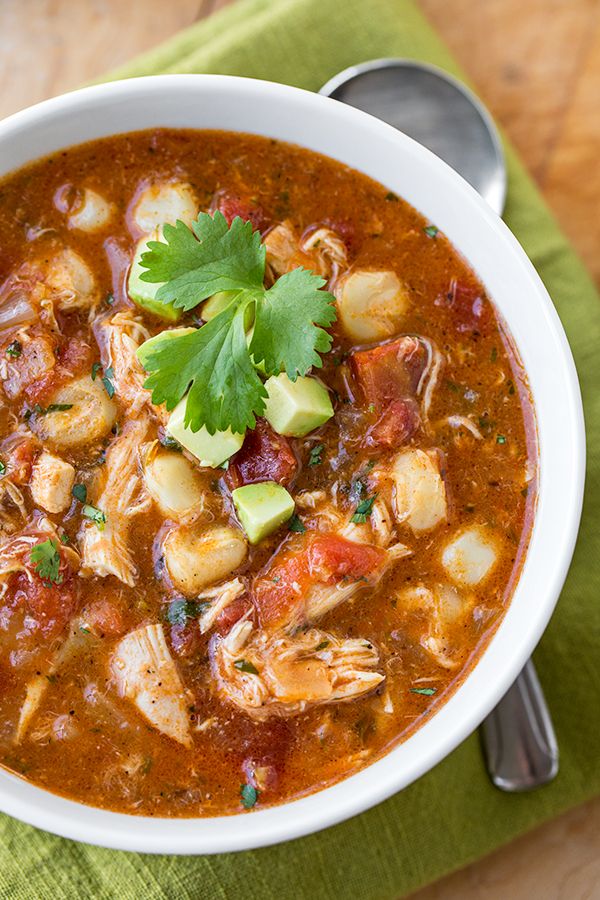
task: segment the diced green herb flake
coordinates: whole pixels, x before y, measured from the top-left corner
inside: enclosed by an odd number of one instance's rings
[[[279,576],[274,576],[271,580],[272,582],[276,584],[280,582],[281,581],[281,577]]]
[[[491,349],[490,359],[492,363],[496,361],[497,359],[498,354],[496,346]]]
[[[239,659],[234,662],[234,667],[240,671],[245,673],[257,675],[258,671],[254,665],[249,661],[245,659]]]
[[[324,448],[324,444],[319,444],[311,449],[308,462],[308,465],[312,467],[322,464],[322,455]]]
[[[59,572],[61,559],[58,550],[58,546],[54,540],[49,539],[31,548],[30,559],[38,576],[39,576],[46,587],[52,584],[59,585],[63,583],[63,577]]]
[[[323,650],[330,646],[330,641],[328,640],[322,640],[315,648],[315,652],[318,652]]]
[[[87,499],[87,489],[86,484],[78,483],[73,486],[72,490],[72,494],[75,499],[84,504],[86,503]]]
[[[6,473],[6,465],[0,458],[0,477],[5,475]]]
[[[143,775],[147,775],[152,767],[153,763],[152,757],[147,756],[149,757],[145,757],[142,765],[140,768],[140,773]]]
[[[511,396],[515,394],[515,387],[513,382],[509,380],[508,385],[508,394],[511,395]]]
[[[110,291],[106,294],[105,299],[105,303],[106,301],[107,305],[111,306],[113,305],[115,301],[114,294]]]
[[[246,783],[240,786],[240,793],[242,805],[247,809],[254,807],[257,802],[259,797],[259,793],[257,789],[251,785]]]
[[[87,634],[91,634],[91,630],[88,625],[82,624],[79,626],[79,630],[83,633]]]
[[[5,351],[6,355],[13,358],[17,358],[21,355],[22,351],[22,347],[21,343],[17,340],[13,340],[7,347]]]
[[[527,497],[528,495],[528,486],[526,486],[521,490],[521,494],[523,497]]]
[[[385,196],[385,200],[391,202],[397,202],[399,198],[398,197],[394,192],[390,191],[388,191]]]
[[[102,383],[104,387],[109,398],[112,399],[115,393],[115,388],[112,380],[114,376],[114,372],[112,367],[108,367],[110,368],[105,369],[104,374],[102,378]]]
[[[170,602],[166,608],[165,613],[165,618],[169,624],[183,627],[186,623],[188,619],[198,618],[210,604],[208,601],[190,601],[182,599],[177,599]]]
[[[428,225],[423,228],[424,233],[430,238],[435,238],[439,232],[439,229],[434,225]]]
[[[498,434],[496,437],[496,443],[502,445],[506,443],[506,438],[504,435]]]
[[[101,369],[102,367],[101,363],[97,362],[96,362],[92,364],[91,373],[91,377],[93,381],[96,379],[98,373]]]
[[[182,452],[182,447],[171,435],[166,432],[165,431],[159,439],[162,446],[168,449],[174,450],[178,452]]]
[[[306,533],[306,528],[301,520],[296,513],[290,519],[288,523],[288,529],[293,532],[300,533]]]
[[[364,524],[370,516],[371,514],[374,503],[378,495],[376,494],[360,502],[351,518],[351,522],[357,524]]]
[[[95,524],[99,531],[103,531],[104,530],[107,519],[105,512],[91,505],[84,505],[82,512],[83,516],[91,521]]]
[[[432,696],[436,693],[437,689],[435,688],[411,688],[410,691],[412,693],[427,696]]]
[[[376,409],[375,405],[374,403],[370,403],[368,406],[368,410],[371,414],[375,413]]]

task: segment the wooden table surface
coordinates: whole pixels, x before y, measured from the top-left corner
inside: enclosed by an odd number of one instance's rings
[[[600,0],[419,0],[422,8],[441,33],[477,87],[486,104],[510,136],[560,221],[600,285],[600,53]],[[144,51],[189,24],[227,4],[227,0],[0,0],[0,117],[86,81]],[[419,892],[412,900],[590,900],[600,897],[600,799],[567,814],[479,862]]]

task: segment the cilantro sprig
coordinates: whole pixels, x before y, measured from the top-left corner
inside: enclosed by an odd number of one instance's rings
[[[55,541],[51,539],[47,540],[36,545],[31,549],[30,558],[36,572],[46,587],[52,584],[60,585],[63,581],[63,576],[59,573],[61,560],[57,545]]]
[[[152,392],[152,402],[172,410],[187,393],[185,425],[196,431],[205,426],[209,433],[230,429],[238,433],[255,426],[255,417],[264,413],[267,394],[256,367],[260,365],[267,377],[285,371],[292,381],[322,363],[320,355],[330,349],[332,339],[325,329],[336,320],[333,296],[322,290],[325,280],[300,267],[280,277],[268,290],[264,286],[266,251],[258,232],[253,231],[252,224],[236,217],[230,225],[219,211],[212,216],[202,212],[190,228],[181,221],[163,228],[164,241],[151,241],[141,259],[143,281],[160,284],[155,299],[188,311],[218,291],[232,291],[230,303],[222,311],[199,329],[178,335],[167,331],[144,347],[139,357],[149,376],[144,386]],[[249,343],[244,326],[248,308],[254,313],[254,326]]]

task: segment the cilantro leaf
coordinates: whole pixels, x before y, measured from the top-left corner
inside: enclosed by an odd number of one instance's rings
[[[374,503],[378,495],[374,494],[372,497],[364,499],[358,504],[354,513],[351,518],[351,522],[357,524],[364,524],[370,516],[371,514]]]
[[[189,310],[218,291],[263,289],[266,251],[259,232],[254,232],[251,223],[236,217],[229,227],[223,214],[218,211],[213,216],[201,212],[191,229],[181,221],[163,228],[164,241],[152,241],[148,243],[149,250],[141,256],[141,266],[149,270],[141,275],[141,281],[165,283],[157,291],[156,300]]]
[[[58,546],[54,540],[49,539],[31,548],[30,559],[38,575],[42,580],[45,586],[52,584],[60,585],[63,581],[63,577],[59,571],[61,559],[58,550]]]
[[[242,295],[202,328],[178,337],[155,342],[144,360],[145,369],[151,373],[144,386],[152,392],[152,402],[157,405],[163,403],[171,411],[190,388],[186,406],[185,425],[197,432],[204,424],[210,433],[230,429],[239,433],[255,426],[255,415],[264,412],[267,393],[249,357],[244,328],[244,311],[250,300]]]
[[[250,350],[256,363],[263,362],[266,373],[273,376],[284,370],[293,382],[298,375],[305,375],[309,368],[323,366],[319,353],[327,352],[331,348],[332,338],[321,326],[329,327],[336,319],[333,296],[319,289],[325,285],[325,280],[302,268],[297,268],[279,278],[257,305],[255,325]]]
[[[169,624],[183,627],[186,624],[187,620],[199,617],[211,603],[204,601],[190,601],[183,599],[175,599],[170,602],[166,608],[165,613],[165,618]]]
[[[107,519],[105,512],[91,505],[83,505],[82,514],[83,516],[95,524],[99,531],[104,531]]]
[[[253,663],[245,659],[239,659],[234,662],[234,667],[240,671],[251,674],[258,674],[258,670],[256,668]]]
[[[436,693],[437,689],[435,688],[411,688],[410,691],[412,693],[418,694],[426,696],[432,696]]]
[[[156,299],[188,310],[217,291],[226,290],[233,292],[229,305],[199,329],[181,334],[165,332],[143,346],[143,366],[149,374],[144,386],[152,392],[152,402],[172,410],[187,393],[184,425],[195,432],[204,426],[210,434],[229,429],[239,434],[256,425],[256,416],[264,413],[267,394],[256,368],[259,364],[268,376],[285,371],[292,381],[322,363],[319,353],[329,350],[331,338],[325,330],[336,318],[333,296],[321,290],[325,282],[305,269],[297,269],[283,276],[268,290],[264,289],[265,248],[251,224],[236,217],[230,227],[222,214],[217,212],[214,217],[202,212],[190,228],[180,221],[163,229],[164,241],[148,242],[149,249],[142,257],[142,264],[147,270],[141,279],[161,283]],[[248,311],[254,312],[255,322],[251,343],[248,347],[245,325]]]
[[[247,783],[240,786],[240,793],[242,805],[247,809],[251,808],[256,804],[259,794],[258,790],[250,784]]]

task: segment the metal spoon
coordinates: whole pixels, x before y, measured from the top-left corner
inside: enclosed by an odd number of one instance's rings
[[[462,175],[486,200],[499,215],[503,212],[506,194],[506,168],[500,139],[492,119],[478,98],[461,83],[436,67],[405,59],[380,59],[353,66],[336,75],[321,88],[320,93],[368,112],[396,127],[430,149]],[[531,790],[551,781],[558,772],[558,748],[550,714],[532,662],[530,659],[513,685],[481,725],[481,735],[488,772],[494,784],[500,789],[511,792]]]

